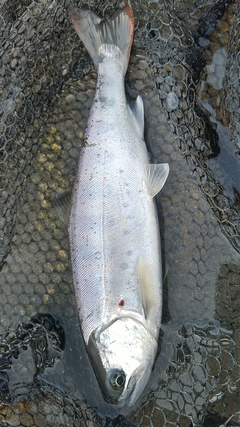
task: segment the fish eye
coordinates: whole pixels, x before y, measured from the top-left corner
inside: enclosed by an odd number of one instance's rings
[[[118,386],[122,386],[124,382],[124,378],[123,375],[119,375],[119,377],[118,375],[115,381]]]
[[[113,370],[109,371],[108,376],[109,381],[113,388],[120,388],[124,386],[126,378],[125,374],[123,371],[116,369],[111,369]]]

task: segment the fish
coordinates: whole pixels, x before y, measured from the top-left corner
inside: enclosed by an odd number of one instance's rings
[[[132,7],[129,0],[123,3],[109,19],[102,20],[91,11],[73,9],[70,14],[75,29],[91,57],[97,71],[96,89],[81,148],[76,180],[74,185],[68,229],[73,280],[80,323],[87,352],[105,401],[117,408],[132,407],[140,397],[149,379],[154,363],[157,350],[162,308],[162,275],[161,250],[158,217],[154,198],[164,185],[169,172],[169,164],[151,164],[144,137],[144,105],[140,95],[132,102],[128,103],[125,88],[125,76],[128,66],[134,33],[134,19]]]

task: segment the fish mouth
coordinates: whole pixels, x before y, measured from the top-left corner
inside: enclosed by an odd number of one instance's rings
[[[130,408],[131,404],[131,398],[134,393],[136,386],[136,381],[131,387],[131,380],[133,380],[131,377],[130,379],[127,386],[125,393],[119,399],[117,403],[118,407],[129,406]]]

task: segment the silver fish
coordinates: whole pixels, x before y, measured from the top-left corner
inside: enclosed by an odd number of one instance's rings
[[[124,85],[124,77],[127,70],[134,31],[134,19],[130,2],[126,1],[109,20],[101,21],[93,12],[82,10],[72,12],[71,17],[76,30],[92,58],[98,73],[95,97],[91,109],[85,134],[73,195],[69,227],[69,236],[74,286],[82,331],[88,353],[105,400],[119,407],[132,406],[140,396],[149,378],[154,363],[161,320],[162,298],[162,281],[160,243],[157,214],[153,198],[163,187],[169,172],[169,164],[149,164],[149,157],[144,140],[144,109],[142,100],[139,95],[131,108],[127,102]]]

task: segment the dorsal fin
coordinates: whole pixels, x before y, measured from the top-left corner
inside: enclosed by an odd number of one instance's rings
[[[148,188],[150,194],[152,198],[153,197],[161,190],[164,185],[169,173],[169,165],[168,163],[164,163],[162,164],[150,164],[144,165],[144,180]]]

